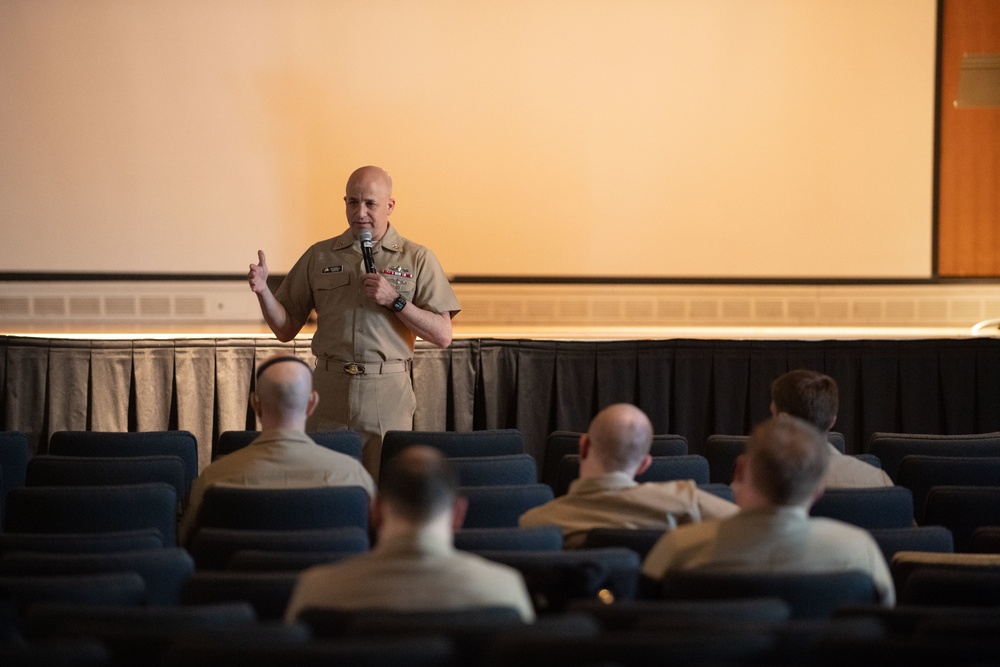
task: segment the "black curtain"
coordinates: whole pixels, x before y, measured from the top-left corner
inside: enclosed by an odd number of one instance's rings
[[[554,430],[584,431],[591,417],[604,406],[621,401],[634,403],[650,415],[657,433],[676,433],[687,437],[691,453],[700,453],[708,434],[744,434],[769,414],[771,380],[789,370],[807,368],[830,374],[839,384],[841,406],[835,430],[844,433],[849,453],[863,453],[873,432],[900,432],[954,434],[1000,431],[1000,340],[984,339],[928,340],[786,341],[679,340],[592,342],[505,340],[456,340],[448,352],[419,347],[417,368],[426,363],[451,364],[450,373],[424,371],[415,384],[418,396],[417,428],[442,427],[441,419],[425,420],[428,414],[448,415],[443,427],[463,431],[470,427],[464,416],[469,408],[465,387],[474,386],[471,413],[471,429],[518,427],[524,434],[531,452],[538,455],[547,434]],[[454,360],[461,358],[461,370],[455,368]],[[434,377],[434,386],[420,382]],[[432,405],[440,398],[446,405]]]
[[[835,429],[845,435],[849,453],[863,452],[875,431],[952,434],[1000,431],[1000,339],[979,338],[933,340],[783,341],[704,340],[564,341],[462,339],[444,351],[419,343],[412,368],[418,406],[413,426],[419,430],[521,429],[531,454],[539,455],[546,436],[553,430],[583,431],[596,411],[614,402],[633,402],[650,415],[657,433],[676,433],[687,437],[691,453],[700,453],[710,434],[743,434],[769,414],[769,382],[789,369],[808,368],[830,374],[839,384],[841,405]],[[283,345],[269,338],[94,341],[0,336],[1,429],[28,432],[37,451],[44,448],[50,433],[59,430],[156,430],[182,428],[196,433],[203,465],[210,459],[211,445],[220,432],[254,427],[247,400],[256,363],[281,349],[311,359],[308,336]]]

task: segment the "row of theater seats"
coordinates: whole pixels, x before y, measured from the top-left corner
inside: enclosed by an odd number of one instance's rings
[[[56,432],[50,439],[45,453],[63,455],[95,455],[116,456],[135,448],[141,448],[144,454],[173,454],[182,458],[186,478],[191,479],[198,474],[198,445],[191,433],[183,430],[154,433],[130,433]],[[867,453],[854,455],[883,469],[896,481],[905,456],[922,455],[976,458],[997,457],[1000,450],[1000,433],[945,436],[922,434],[874,433],[869,443]],[[388,435],[384,444],[386,461],[403,447],[415,443],[431,443],[453,456],[524,454],[527,449],[522,436],[515,428],[466,432],[393,432]],[[730,483],[735,458],[745,447],[746,435],[710,435],[699,452],[691,452],[687,440],[682,435],[655,435],[651,452],[653,456],[674,456],[698,453],[707,458],[711,470],[710,481],[714,483]],[[576,454],[579,432],[555,431],[548,436],[539,453],[539,480],[555,487],[563,456]],[[23,468],[29,453],[25,436],[8,432],[0,435],[0,458],[0,464]],[[357,435],[349,430],[313,435],[320,444],[354,457],[360,457],[361,441]],[[213,460],[247,445],[257,434],[252,431],[229,431],[221,434],[212,451]],[[843,434],[830,432],[830,442],[843,453],[847,452]],[[18,443],[2,443],[15,438],[23,441],[21,451],[9,451]]]
[[[146,665],[152,649],[189,663],[210,659],[198,652],[212,643],[189,638],[205,617],[278,642],[282,665],[291,655],[323,654],[328,659],[347,648],[343,636],[311,625],[303,635],[314,638],[303,643],[293,629],[265,625],[280,616],[298,570],[311,564],[333,560],[368,548],[366,503],[356,503],[351,526],[343,527],[340,518],[309,523],[333,506],[339,512],[353,504],[345,499],[319,492],[310,506],[312,491],[281,496],[254,490],[223,497],[196,535],[190,552],[174,548],[169,534],[181,493],[167,483],[165,501],[128,497],[135,485],[112,486],[104,491],[117,499],[106,508],[84,507],[84,496],[59,488],[69,501],[53,506],[53,523],[4,533],[0,545],[0,588],[21,604],[33,599],[37,604],[16,611],[32,647],[42,647],[61,632],[47,613],[63,614],[91,625],[86,633],[98,638],[119,664],[131,657]],[[824,626],[824,632],[848,641],[838,650],[884,650],[902,636],[885,630],[904,621],[861,603],[871,599],[870,583],[842,577],[780,579],[758,576],[713,581],[680,575],[654,591],[645,588],[638,572],[641,557],[659,534],[641,531],[593,531],[586,550],[562,553],[558,530],[512,528],[521,510],[494,499],[504,509],[502,526],[458,531],[455,544],[522,569],[543,620],[538,629],[508,628],[512,636],[484,651],[485,644],[454,635],[463,623],[453,617],[444,628],[424,628],[435,648],[425,664],[475,664],[477,660],[531,662],[532,656],[550,656],[549,664],[575,660],[643,664],[640,656],[673,656],[678,663],[755,660],[765,656],[780,664],[789,654],[822,660],[835,653],[812,654],[830,638],[820,632],[807,641],[791,639],[805,633],[802,617],[828,617],[835,606],[851,602],[862,605],[857,615],[876,621],[882,632],[853,633],[859,619],[845,617]],[[913,526],[913,501],[889,512],[889,497],[911,500],[906,489],[883,490],[874,517],[889,517],[898,527],[872,530],[893,566],[900,602],[920,607],[904,619],[925,615],[931,604],[998,606],[997,560],[989,555],[951,554],[951,537],[946,529]],[[648,629],[626,619],[670,617],[685,605],[702,604],[720,619],[727,614],[707,602],[679,602],[675,599],[737,595],[780,597],[790,619],[762,624],[744,634],[726,625],[726,640],[673,644],[663,636],[649,641]],[[99,516],[110,522],[146,506],[158,506],[164,525],[78,534],[90,516]],[[492,458],[474,457],[468,474],[494,476],[508,458],[523,469],[523,452]],[[38,521],[48,503],[35,494],[13,514]],[[359,641],[365,626],[385,628],[385,618],[376,621],[359,614],[349,624],[351,641]],[[392,623],[434,626],[434,617],[392,619]],[[248,639],[243,645],[216,646],[227,658],[254,644]],[[691,637],[691,628],[676,617],[663,623]],[[996,530],[980,527],[981,544],[996,543]],[[495,498],[503,496],[539,485],[512,484]],[[469,631],[477,637],[504,623],[493,622]],[[416,647],[383,664],[408,664],[400,656],[421,654]],[[109,603],[122,618],[100,620]],[[913,646],[917,623],[911,622],[905,646]],[[603,606],[588,611],[577,607],[597,598]],[[708,624],[701,630],[718,636],[720,627]],[[172,632],[171,613],[182,619]],[[85,601],[103,603],[102,607],[80,606]],[[769,618],[758,608],[755,621]],[[218,620],[231,612],[236,620]],[[635,599],[653,595],[656,602]],[[964,627],[983,625],[980,619]]]
[[[874,434],[866,460],[878,466],[884,457],[887,472],[901,489],[865,492],[829,491],[813,510],[815,514],[840,518],[867,528],[900,527],[914,521],[919,525],[945,525],[953,532],[957,552],[973,550],[972,537],[975,527],[1000,524],[1000,434],[949,436]],[[188,431],[152,433],[59,432],[51,436],[46,455],[32,457],[23,434],[0,434],[0,492],[5,497],[11,488],[24,487],[162,482],[174,487],[177,504],[182,508],[197,470],[197,443]],[[522,511],[564,493],[578,472],[577,433],[555,432],[548,439],[540,457],[541,467],[526,453],[522,434],[512,429],[463,433],[392,432],[386,436],[383,462],[411,443],[430,443],[454,458],[462,486],[469,487],[471,509],[467,525],[474,527],[513,525]],[[655,438],[653,448],[654,462],[639,481],[693,479],[710,492],[731,499],[730,482],[733,463],[745,445],[745,436],[709,436],[704,455],[691,455],[682,436],[662,435]],[[314,434],[320,444],[360,458],[360,438],[351,431]],[[254,432],[227,432],[221,436],[215,453],[221,455],[246,445],[254,436]],[[13,511],[26,504],[35,505],[40,501],[19,498],[21,491],[12,499]],[[843,438],[832,433],[831,443],[843,448]],[[168,529],[163,535],[169,544],[173,535]],[[497,490],[486,487],[501,486],[516,487]]]
[[[625,596],[625,576],[594,593],[579,589],[558,608],[543,609],[535,625],[525,626],[510,609],[482,609],[457,612],[309,611],[295,624],[282,626],[271,609],[294,574],[218,573],[216,578],[229,586],[214,586],[216,596],[206,599],[209,586],[192,583],[205,576],[194,572],[184,584],[180,604],[146,606],[127,599],[99,604],[83,596],[73,601],[39,601],[22,611],[16,636],[0,637],[0,661],[5,665],[31,664],[76,665],[197,665],[360,664],[364,665],[741,664],[904,664],[995,664],[999,657],[997,606],[930,598],[907,603],[891,610],[872,606],[871,582],[862,574],[760,576],[681,573],[670,577],[659,599],[635,599]],[[939,590],[956,585],[954,576],[913,561],[906,590]],[[598,570],[605,561],[582,553],[575,569],[547,567],[546,576],[572,588],[580,572]],[[977,571],[978,586],[996,588],[996,572]]]
[[[983,665],[997,662],[996,610],[948,609],[932,607],[885,610],[864,606],[842,608],[823,622],[789,619],[787,606],[774,597],[743,600],[633,603],[610,606],[581,602],[563,614],[541,618],[532,626],[524,625],[501,610],[482,610],[478,612],[395,614],[389,612],[321,613],[307,616],[301,623],[284,626],[255,619],[252,609],[239,603],[145,611],[84,608],[61,605],[38,605],[31,615],[35,653],[30,664],[75,665],[259,666],[264,665],[472,666],[481,665],[833,665],[856,664],[901,665]],[[29,650],[0,648],[5,664],[17,665]],[[71,633],[94,638],[59,644],[55,639]],[[47,648],[48,663],[36,659]]]

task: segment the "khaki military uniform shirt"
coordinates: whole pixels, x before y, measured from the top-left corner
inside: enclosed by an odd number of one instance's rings
[[[859,570],[871,575],[880,603],[886,606],[894,606],[895,592],[889,568],[878,545],[866,530],[835,520],[809,516],[806,509],[799,507],[783,507],[774,509],[747,509],[727,519],[683,526],[664,535],[652,548],[643,563],[642,573],[654,579],[662,579],[669,570],[705,569],[719,571],[762,572],[833,572]]]
[[[825,488],[865,488],[893,486],[894,484],[885,471],[858,459],[852,456],[844,455],[835,447],[831,444],[829,448],[831,453],[829,465],[823,480]]]
[[[588,531],[595,528],[672,529],[678,525],[714,518],[723,518],[735,514],[739,509],[736,505],[699,489],[692,480],[638,483],[626,473],[610,473],[596,478],[578,479],[571,483],[567,494],[526,512],[519,519],[520,526],[557,525],[563,530],[564,544],[568,549],[582,546]]]
[[[517,570],[456,549],[450,543],[428,532],[379,540],[372,551],[337,563],[312,567],[300,575],[285,614],[285,622],[293,622],[301,610],[311,607],[339,609],[450,610],[489,607],[510,607],[518,610],[523,620],[533,621],[534,612],[523,578]]]
[[[373,479],[356,459],[317,444],[303,432],[292,429],[273,429],[264,431],[249,445],[220,458],[208,466],[192,484],[188,504],[179,529],[180,544],[184,545],[191,537],[196,524],[197,513],[206,489],[217,484],[265,488],[308,488],[324,486],[362,486],[372,497],[376,491]]]
[[[362,283],[364,267],[359,243],[349,230],[336,237],[316,243],[296,262],[274,295],[293,319],[304,323],[313,309],[317,314],[317,329],[312,341],[312,350],[316,356],[349,362],[379,362],[411,359],[416,336],[390,309],[380,306],[365,295]],[[458,313],[460,305],[440,264],[431,251],[402,237],[390,225],[380,241],[374,244],[373,257],[377,269],[403,297],[416,306],[435,313]]]

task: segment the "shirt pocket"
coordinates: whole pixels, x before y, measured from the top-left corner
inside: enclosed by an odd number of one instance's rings
[[[318,290],[329,290],[341,288],[350,285],[351,281],[351,274],[342,270],[341,272],[320,274],[314,281],[315,288]]]
[[[327,312],[324,308],[335,307],[341,307],[350,300],[349,296],[351,292],[350,288],[352,281],[351,274],[345,272],[321,274],[314,282],[314,296],[317,312]]]
[[[412,301],[416,288],[416,280],[412,278],[386,276],[390,282],[390,283],[397,292],[409,301]]]

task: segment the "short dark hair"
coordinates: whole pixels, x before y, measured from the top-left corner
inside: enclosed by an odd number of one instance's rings
[[[407,448],[391,459],[381,477],[378,491],[383,500],[391,505],[396,512],[411,521],[422,522],[430,520],[453,505],[458,489],[457,475],[438,450],[425,446],[413,446]]]
[[[835,421],[839,405],[838,386],[831,377],[815,371],[799,369],[788,372],[774,380],[771,385],[772,402],[777,410],[809,422],[822,432],[827,432]]]
[[[745,455],[752,475],[753,485],[758,491],[776,505],[797,505],[808,499],[815,491],[826,471],[830,457],[829,447],[821,432],[805,421],[785,414],[766,420],[753,430],[748,440]]]

